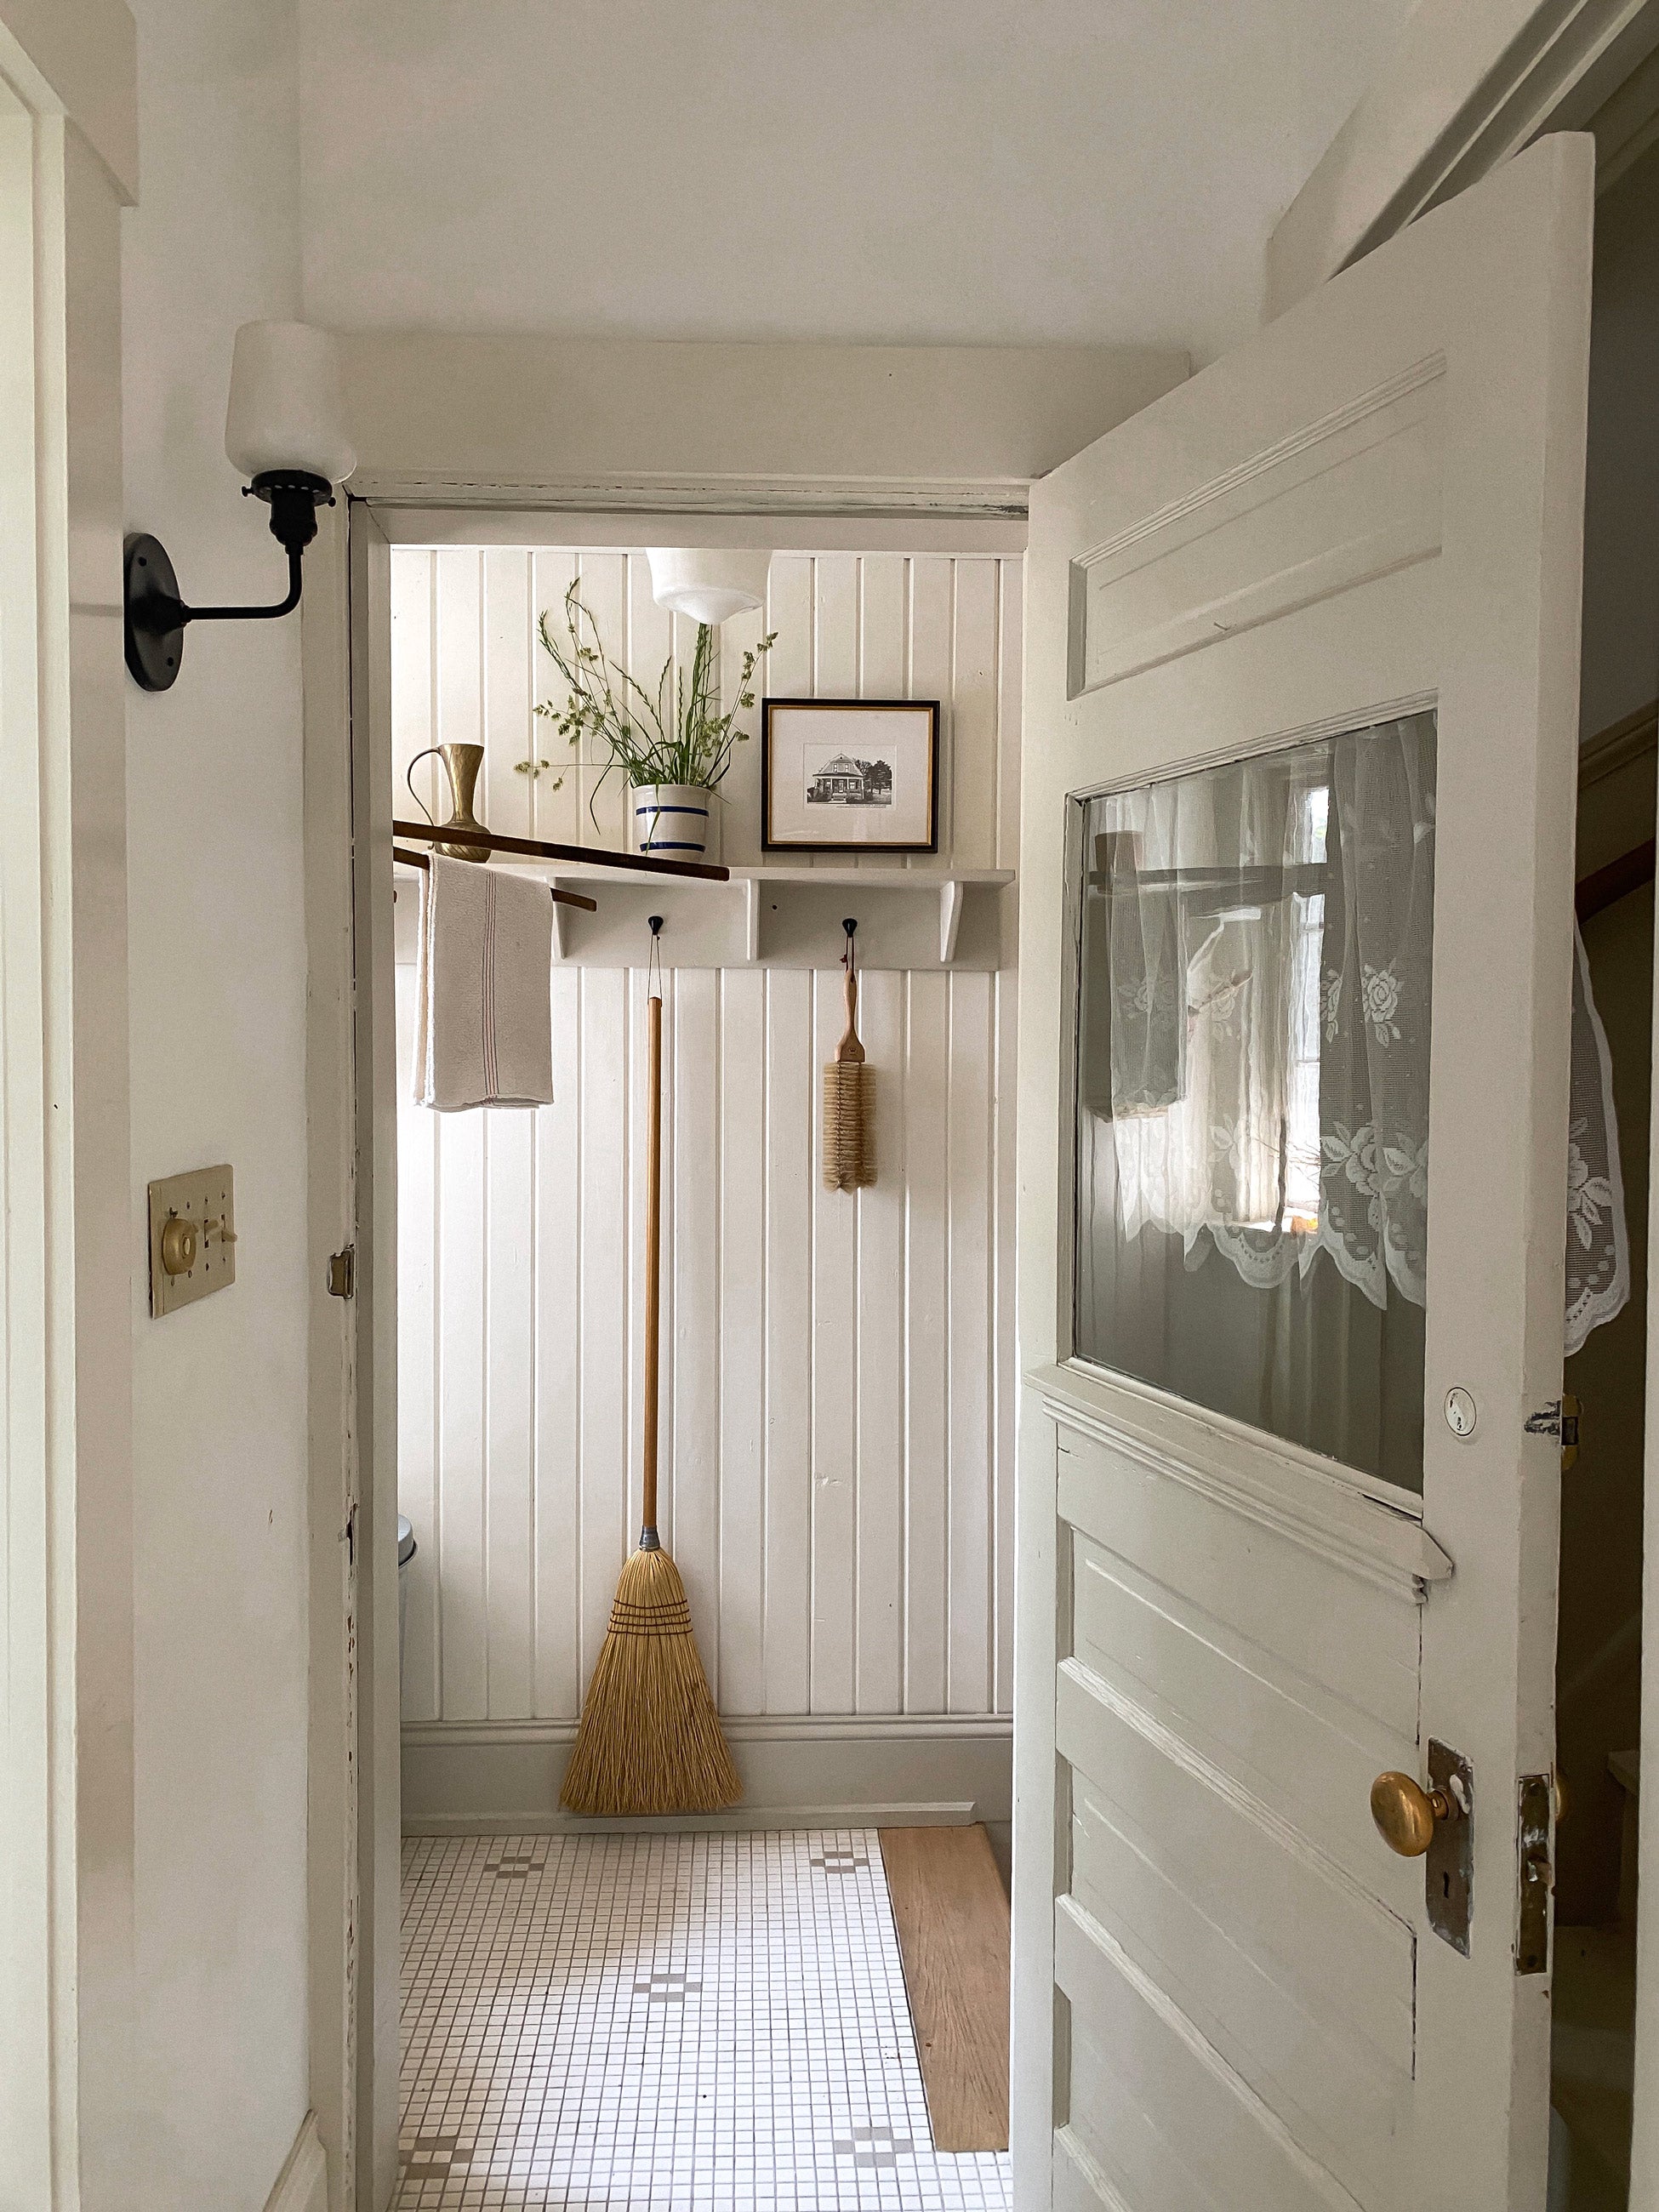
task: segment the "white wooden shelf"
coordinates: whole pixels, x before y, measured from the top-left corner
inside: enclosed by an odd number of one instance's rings
[[[645,917],[657,912],[665,917],[661,949],[665,965],[699,968],[754,965],[814,969],[834,965],[842,956],[843,917],[857,920],[859,963],[868,969],[954,966],[985,970],[1004,965],[1001,892],[1014,882],[1013,870],[882,865],[818,866],[793,862],[732,867],[727,883],[608,869],[598,864],[501,859],[493,866],[584,892],[599,902],[596,914],[555,907],[556,947],[561,961],[594,966],[643,966],[650,938]]]

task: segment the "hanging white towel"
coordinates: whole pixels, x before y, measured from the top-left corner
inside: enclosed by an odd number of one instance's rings
[[[532,1107],[552,1102],[550,1000],[552,903],[544,884],[434,854],[421,883],[413,1093],[417,1103],[443,1112],[486,1106]]]

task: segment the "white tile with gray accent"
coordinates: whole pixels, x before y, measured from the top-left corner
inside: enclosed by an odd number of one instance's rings
[[[1005,2212],[1011,2201],[1006,2155],[934,2153],[878,1838],[870,1830],[781,1832],[410,1838],[404,1846],[404,2083],[399,2212],[586,2207],[587,2212],[739,2207],[743,2212]]]

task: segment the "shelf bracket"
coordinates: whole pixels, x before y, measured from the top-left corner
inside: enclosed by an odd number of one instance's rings
[[[950,965],[955,957],[966,886],[960,879],[949,878],[939,886],[939,957],[941,964]]]
[[[568,909],[556,898],[552,903],[553,926],[553,947],[555,958],[562,962],[567,956],[568,951],[567,923],[566,917]],[[550,879],[550,888],[556,891],[559,887],[557,877]]]
[[[749,964],[757,963],[759,954],[762,884],[753,877],[744,880],[744,958]]]

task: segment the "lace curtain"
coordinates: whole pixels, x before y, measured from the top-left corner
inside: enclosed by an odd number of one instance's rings
[[[1434,717],[1428,714],[1097,801],[1090,887],[1106,899],[1106,960],[1086,963],[1080,1078],[1085,1103],[1110,1124],[1123,1237],[1152,1227],[1181,1237],[1189,1268],[1218,1250],[1248,1283],[1270,1287],[1311,1267],[1321,1252],[1379,1309],[1390,1285],[1419,1307],[1425,1302],[1430,1013],[1434,852]],[[1580,945],[1575,968],[1565,1342],[1570,1352],[1626,1302],[1629,1274],[1608,1059]]]
[[[1612,1086],[1611,1060],[1606,1035],[1594,1001],[1585,946],[1576,927],[1568,1164],[1565,1346],[1568,1356],[1580,1350],[1593,1329],[1614,1317],[1628,1301],[1631,1287],[1627,1227]]]

